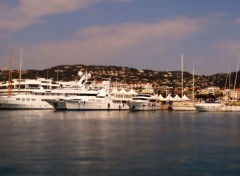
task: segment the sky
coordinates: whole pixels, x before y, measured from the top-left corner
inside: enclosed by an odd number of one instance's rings
[[[20,53],[21,47],[23,51],[23,69],[35,69],[40,70],[49,68],[60,65],[73,65],[77,64],[92,65],[112,65],[160,71],[172,71],[181,70],[181,54],[183,54],[183,59],[184,71],[192,72],[194,67],[195,74],[202,74],[207,75],[219,73],[225,73],[237,70],[240,50],[240,0],[0,0],[0,68],[8,68],[10,57],[12,58],[12,68],[19,68]]]

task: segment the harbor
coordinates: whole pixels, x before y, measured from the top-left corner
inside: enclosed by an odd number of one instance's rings
[[[240,1],[231,1],[227,0],[213,1],[174,0],[168,1],[156,0],[0,0],[0,176],[240,176],[240,57],[240,13],[239,9]]]
[[[78,78],[78,80],[67,81],[42,78],[28,79],[22,79],[22,71],[20,68],[19,73],[19,79],[12,78],[12,71],[8,71],[9,77],[9,81],[0,82],[0,109],[19,110],[30,110],[39,109],[44,110],[48,109],[63,110],[88,111],[91,110],[120,110],[143,111],[162,110],[185,111],[200,111],[233,112],[240,111],[240,103],[239,99],[240,95],[240,91],[236,89],[237,77],[236,74],[234,88],[230,89],[213,86],[200,89],[195,89],[195,76],[193,72],[192,77],[192,85],[189,87],[185,84],[183,68],[181,72],[181,86],[166,87],[164,92],[154,87],[152,83],[148,82],[139,89],[131,84],[124,84],[112,81],[111,78],[102,78],[102,81],[95,82],[97,81],[92,78],[92,74],[86,71],[79,71],[75,73]]]

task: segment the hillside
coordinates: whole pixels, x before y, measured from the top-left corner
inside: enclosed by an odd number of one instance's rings
[[[84,72],[86,70],[92,74],[92,80],[100,81],[104,78],[109,78],[113,81],[130,84],[133,83],[152,83],[156,87],[167,86],[171,87],[175,86],[177,87],[181,86],[181,71],[164,71],[144,70],[140,70],[133,68],[113,66],[104,66],[84,65],[78,64],[80,65],[61,65],[53,67],[48,69],[40,70],[26,70],[22,72],[22,78],[34,78],[38,77],[51,78],[54,80],[62,80],[67,81],[79,79],[77,74],[80,70]],[[207,76],[203,75],[195,75],[195,86],[201,88],[212,86],[218,86],[222,88],[229,84],[229,77],[227,77],[227,74],[219,73],[221,74],[216,74]],[[184,87],[191,87],[192,83],[192,74],[184,71]],[[8,71],[4,70],[0,70],[0,81],[4,81],[8,80]],[[19,72],[17,69],[12,71],[13,78],[18,78]],[[232,72],[231,75],[231,83],[234,83],[236,73]],[[238,80],[236,87],[240,87],[239,86]]]

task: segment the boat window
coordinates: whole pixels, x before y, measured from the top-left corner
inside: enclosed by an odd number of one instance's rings
[[[151,102],[156,102],[156,100],[148,100]]]
[[[30,98],[27,98],[27,101],[30,101]]]
[[[145,98],[133,98],[133,100],[148,100]]]
[[[16,98],[16,100],[20,100],[20,98]]]
[[[96,96],[98,94],[94,93],[92,94],[84,93],[79,93],[81,94],[77,94],[77,96]]]
[[[143,95],[139,94],[138,97],[152,97],[149,95]]]
[[[25,98],[22,98],[22,101],[25,101]]]
[[[36,101],[36,99],[32,99],[32,101]]]

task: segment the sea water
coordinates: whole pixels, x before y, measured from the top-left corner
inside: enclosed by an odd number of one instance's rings
[[[157,111],[147,112],[113,111],[83,111],[79,112],[69,111],[36,111],[32,110],[24,111],[19,110],[17,111],[0,111],[0,175],[33,176],[50,176],[54,175],[59,176],[129,176],[186,176],[212,176],[216,175],[231,176],[240,176],[240,113],[213,113]]]

